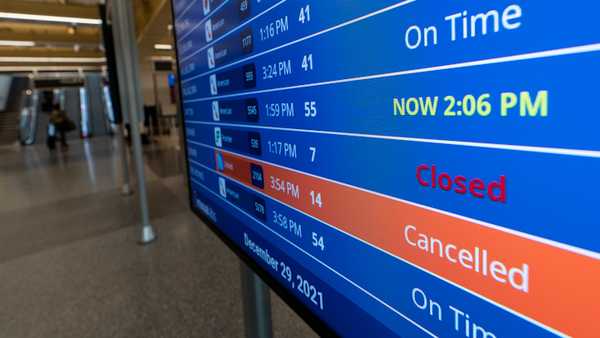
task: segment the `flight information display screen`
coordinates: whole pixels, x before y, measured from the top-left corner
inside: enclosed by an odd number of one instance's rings
[[[600,106],[593,100],[600,95],[600,2],[574,0],[565,5],[546,1],[414,0],[172,0],[174,15],[192,206],[238,253],[247,259],[296,306],[339,335],[346,337],[597,337],[600,330],[600,222],[598,217],[600,182]]]

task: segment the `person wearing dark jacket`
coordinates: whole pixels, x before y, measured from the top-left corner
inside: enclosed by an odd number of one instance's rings
[[[61,109],[59,104],[55,104],[52,111],[50,115],[50,122],[54,127],[55,133],[54,138],[56,138],[56,134],[58,134],[62,150],[68,150],[68,144],[66,138],[66,133],[74,129],[73,127],[73,123],[66,115],[65,111]],[[49,144],[49,149],[54,149],[54,146]]]

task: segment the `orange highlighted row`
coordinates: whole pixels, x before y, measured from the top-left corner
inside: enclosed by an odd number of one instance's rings
[[[221,173],[256,189],[251,183],[250,168],[251,163],[259,164],[262,168],[264,177],[264,193],[273,198],[315,217],[324,222],[441,277],[563,333],[577,337],[596,337],[600,329],[600,260],[441,213],[365,191],[256,161],[252,162],[243,157],[220,152],[225,165]],[[272,180],[298,187],[299,196],[280,189],[280,184],[271,184]],[[314,200],[317,195],[319,204]]]

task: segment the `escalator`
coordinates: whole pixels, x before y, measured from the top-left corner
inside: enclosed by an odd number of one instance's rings
[[[68,138],[88,138],[94,136],[110,135],[114,133],[115,123],[113,108],[108,89],[101,75],[92,74],[81,77],[36,79],[31,81],[30,86],[25,91],[20,110],[13,124],[18,127],[18,139],[22,145],[40,144],[46,142],[47,136],[54,136],[56,130],[49,122],[49,116],[54,106],[58,105],[77,126],[76,132],[68,133]]]
[[[30,145],[36,143],[36,138],[39,110],[39,93],[37,90],[33,90],[28,89],[25,96],[23,98],[24,102],[21,111],[19,120],[19,140],[22,145]]]

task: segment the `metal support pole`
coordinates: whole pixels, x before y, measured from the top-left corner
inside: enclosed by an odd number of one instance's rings
[[[273,338],[272,328],[271,307],[269,287],[242,261],[240,261],[241,282],[246,338]]]
[[[127,152],[127,145],[125,144],[123,131],[122,126],[121,124],[116,127],[115,136],[118,149],[121,155],[121,160],[123,175],[123,180],[121,190],[121,195],[127,196],[133,194],[133,189],[131,188],[130,181],[129,168]]]
[[[133,161],[136,167],[138,192],[141,216],[141,236],[139,242],[141,244],[146,244],[151,242],[156,239],[154,230],[149,220],[149,216],[142,149],[139,121],[139,114],[143,111],[142,96],[140,85],[139,61],[137,43],[135,36],[134,19],[132,5],[132,1],[113,1],[113,27],[115,35],[117,53],[121,53],[121,59],[122,65],[118,66],[118,71],[123,73],[124,82],[120,85],[122,101],[129,112],[129,119],[131,130],[131,138],[133,146]]]
[[[102,0],[99,9],[99,13],[102,20],[102,33],[107,63],[107,67],[103,70],[109,80],[109,90],[107,94],[105,91],[106,98],[106,102],[112,102],[114,122],[116,124],[116,128],[112,130],[115,138],[115,145],[121,156],[122,174],[122,181],[121,194],[127,196],[133,193],[130,182],[129,166],[126,146],[124,142],[123,117],[123,110],[120,97],[119,87],[119,83],[125,83],[121,72],[117,70],[117,64],[123,64],[119,61],[121,56],[115,51],[115,41],[114,36],[109,18],[111,16],[108,12],[104,0]],[[110,128],[115,128],[112,124]]]
[[[124,71],[120,70],[122,66],[117,68],[117,80],[121,99],[119,100],[120,110],[122,115],[116,129],[115,134],[121,155],[121,159],[123,171],[123,185],[120,193],[125,196],[133,194],[133,189],[130,182],[130,175],[128,157],[128,149],[125,140],[125,134],[124,130],[126,118],[126,111],[129,111],[128,104],[128,100],[123,98],[126,94],[122,88],[123,84],[127,83],[124,77]],[[122,53],[115,51],[115,58],[117,63],[123,65],[124,63]],[[114,45],[118,44],[119,39],[118,37],[114,39]]]

